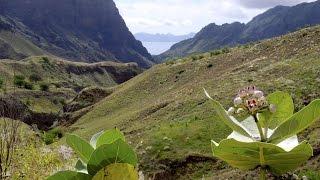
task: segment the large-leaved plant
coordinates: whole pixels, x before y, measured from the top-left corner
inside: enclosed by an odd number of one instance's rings
[[[100,132],[91,137],[90,144],[78,136],[69,134],[67,135],[66,140],[67,143],[80,158],[77,162],[75,166],[75,171],[61,171],[49,177],[48,180],[92,180],[115,179],[138,180],[138,174],[136,169],[137,163],[137,157],[133,149],[125,142],[125,137],[118,129],[114,129],[103,132]]]
[[[265,97],[262,91],[257,90],[254,86],[240,90],[234,101],[234,105],[227,112],[220,103],[211,98],[206,90],[205,93],[212,103],[217,117],[234,131],[225,139],[218,143],[212,140],[212,151],[214,156],[223,160],[232,166],[244,170],[251,170],[259,168],[260,172],[260,179],[266,179],[266,173],[269,172],[276,175],[280,175],[295,169],[309,159],[313,154],[313,150],[308,141],[298,142],[297,134],[305,129],[320,118],[320,100],[315,100],[298,112],[294,114],[294,106],[293,101],[290,95],[284,92],[276,92]],[[241,121],[237,119],[245,119]]]

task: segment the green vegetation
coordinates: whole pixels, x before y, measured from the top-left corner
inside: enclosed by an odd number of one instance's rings
[[[52,94],[53,97],[51,98],[45,97],[47,96],[34,97],[34,95],[30,94],[29,97],[25,97],[21,99],[29,108],[31,110],[34,112],[41,113],[58,113],[62,108],[65,98],[62,96],[57,95],[59,94]],[[54,96],[56,95],[57,97]]]
[[[169,63],[157,65],[129,81],[118,86],[113,93],[98,103],[75,123],[70,128],[74,133],[86,138],[102,130],[117,127],[121,128],[126,135],[127,140],[137,145],[137,151],[140,162],[140,169],[148,176],[157,176],[157,172],[173,168],[174,172],[165,171],[171,177],[175,179],[192,179],[205,177],[209,179],[213,176],[222,179],[235,178],[239,179],[256,177],[256,173],[245,173],[232,169],[222,161],[213,158],[209,142],[213,140],[219,142],[232,132],[224,123],[220,122],[218,117],[212,108],[211,102],[207,100],[203,94],[203,86],[207,89],[214,99],[219,101],[226,107],[232,104],[227,100],[232,98],[239,87],[254,84],[269,94],[277,90],[283,90],[291,95],[295,103],[295,111],[300,110],[313,100],[320,97],[320,85],[319,74],[320,70],[319,57],[320,41],[319,37],[320,27],[312,27],[278,38],[267,40],[253,45],[247,48],[237,47],[230,49],[231,52],[210,57],[209,53],[203,54],[203,59],[195,61],[188,57]],[[314,149],[319,149],[320,124],[316,123],[303,132],[298,134],[299,140],[308,140]],[[318,172],[320,167],[317,162],[320,158],[319,154],[293,172],[297,174],[306,170]],[[191,157],[198,157],[202,161],[190,160]],[[212,64],[212,68],[207,68],[208,64]],[[303,32],[308,35],[302,36]]]
[[[48,57],[42,57],[43,63],[49,65],[50,65],[50,62]]]
[[[217,50],[210,52],[210,55],[211,57],[214,56],[221,54],[221,51],[220,50]]]
[[[220,49],[212,51],[211,53],[210,51],[210,55],[211,57],[216,56],[221,54],[225,54],[230,52],[231,51],[230,48],[226,47],[221,49]]]
[[[34,85],[30,82],[25,82],[24,84],[24,88],[29,90],[33,90],[34,89]]]
[[[2,89],[4,84],[4,80],[0,75],[0,89]]]
[[[226,47],[224,48],[222,48],[221,53],[225,54],[223,53],[229,53],[230,52],[230,48]]]
[[[112,92],[108,92],[96,99],[96,91],[85,92],[70,101],[65,102],[70,105],[72,119],[74,123],[66,130],[87,139],[97,132],[118,127],[125,133],[128,144],[133,144],[139,160],[139,168],[147,178],[151,177],[160,178],[163,174],[172,179],[212,179],[212,177],[220,179],[251,179],[257,177],[257,171],[246,173],[232,168],[223,161],[213,157],[209,141],[221,142],[221,150],[216,148],[217,153],[226,152],[224,143],[229,146],[240,146],[237,142],[221,141],[232,132],[232,128],[220,121],[221,117],[212,106],[212,102],[204,96],[202,88],[206,88],[213,98],[222,103],[223,107],[229,107],[233,104],[228,101],[236,94],[238,87],[253,84],[262,89],[269,95],[276,90],[282,90],[291,95],[295,106],[289,107],[297,111],[313,105],[312,101],[320,97],[319,87],[320,55],[320,41],[319,37],[320,27],[306,29],[278,38],[268,40],[248,46],[247,48],[237,47],[225,51],[213,56],[209,53],[199,54],[194,61],[192,56],[162,64],[157,65],[132,79],[113,88]],[[28,78],[33,74],[41,74],[42,80],[34,83],[34,91],[18,90],[17,94],[30,109],[37,112],[58,113],[62,107],[62,102],[75,96],[75,91],[85,87],[94,85],[108,87],[117,84],[113,78],[106,74],[93,73],[96,67],[87,64],[66,62],[49,58],[49,63],[44,63],[43,57],[35,57],[19,62],[0,62],[0,75],[13,80],[12,69]],[[298,133],[299,140],[307,140],[317,153],[319,149],[320,122],[318,121],[304,131],[297,133],[302,129],[296,128],[294,134]],[[320,168],[319,163],[320,157],[316,152],[313,157],[295,170],[290,170],[289,174],[307,175],[312,178],[317,177]],[[42,175],[54,174],[52,169],[58,169],[65,164],[75,163],[72,158],[65,163],[61,163],[56,153],[51,153],[51,157],[45,156],[40,157],[49,161],[53,166],[41,162],[33,161],[24,156],[29,164],[39,163],[42,168],[47,170]],[[265,148],[284,153],[276,147],[268,144],[279,141],[287,135],[278,132],[273,135],[274,142],[268,142]],[[59,135],[59,130],[55,129],[46,133],[46,142],[54,142]],[[89,164],[93,146],[85,153],[76,150],[78,156]],[[50,92],[39,91],[41,82],[56,85],[51,87]],[[94,162],[92,168],[81,169],[91,171],[90,178],[96,173],[100,174],[96,165],[101,162]],[[58,145],[66,141],[70,145],[70,136],[79,140],[76,136],[71,135],[59,140]],[[31,147],[32,154],[39,153],[43,145]],[[302,142],[304,148],[305,157],[310,155],[310,147]],[[78,172],[67,171],[66,174],[78,176]],[[107,171],[112,172],[116,169],[111,164]],[[32,167],[24,172],[32,174]],[[117,73],[128,69],[117,68]],[[270,125],[274,128],[279,126],[275,123]],[[24,169],[21,165],[16,170]],[[55,142],[48,147],[54,147]],[[286,101],[285,95],[281,100]],[[36,173],[35,178],[40,176]]]
[[[15,136],[15,140],[9,145],[15,149],[9,154],[9,159],[11,163],[7,170],[4,174],[3,179],[42,179],[56,171],[57,168],[68,168],[73,161],[70,153],[68,156],[61,151],[62,146],[53,145],[49,147],[44,145],[38,135],[27,125],[17,121],[13,121],[9,119],[0,118],[0,126],[3,131],[5,127],[5,130],[9,133]],[[4,157],[0,164],[3,168],[7,157]],[[2,149],[1,155],[6,155],[6,149]],[[0,140],[2,147],[7,148],[3,141]],[[3,124],[6,119],[7,123],[7,126]],[[11,140],[8,135],[6,140]],[[9,175],[9,177],[5,176]]]
[[[29,77],[29,81],[31,82],[35,82],[42,81],[42,79],[40,75],[38,74],[31,74]]]
[[[39,85],[43,82],[49,84],[53,84],[58,89],[68,89],[75,90],[81,87],[97,86],[102,87],[111,87],[140,73],[142,70],[134,64],[125,64],[110,62],[93,63],[91,64],[65,61],[57,58],[38,56],[34,57],[30,57],[20,61],[8,60],[4,60],[0,62],[0,76],[8,78],[8,86],[10,90],[13,85],[16,85],[23,88],[25,82],[28,81],[34,84],[34,90],[40,89]],[[13,71],[17,76],[18,77],[13,77]]]
[[[78,179],[92,179],[96,180],[103,179],[115,179],[138,180],[138,174],[135,168],[137,165],[137,158],[135,153],[131,147],[125,142],[125,138],[123,134],[117,129],[96,133],[91,139],[89,143],[79,137],[75,135],[67,135],[66,142],[74,151],[80,158],[77,162],[75,166],[75,171],[61,171],[48,178],[50,180],[59,180],[62,178],[67,180]]]
[[[262,180],[266,179],[266,172],[270,172],[274,174],[280,175],[295,169],[309,159],[313,154],[313,148],[305,141],[299,144],[298,139],[296,134],[304,130],[320,118],[320,99],[314,101],[297,113],[293,114],[294,110],[293,100],[291,99],[290,95],[279,91],[271,94],[266,99],[262,91],[256,90],[255,87],[248,87],[247,89],[240,90],[237,96],[234,100],[234,106],[229,109],[227,113],[219,102],[213,100],[207,92],[206,93],[209,99],[211,99],[214,109],[219,115],[219,119],[232,129],[233,133],[219,143],[212,141],[212,147],[213,155],[227,162],[232,166],[244,170],[251,170],[259,168],[261,172],[260,176]],[[233,118],[238,115],[246,118],[241,122]],[[272,133],[272,136],[267,135]]]
[[[26,83],[25,78],[23,75],[15,75],[14,78],[14,85],[18,87],[23,87],[25,84]]]
[[[40,90],[43,91],[49,91],[50,85],[47,83],[41,83],[40,86]]]
[[[42,137],[43,142],[48,145],[49,144],[51,144],[55,142],[61,138],[62,138],[64,134],[64,130],[63,130],[60,128],[56,128],[52,129],[46,132],[43,132]]]

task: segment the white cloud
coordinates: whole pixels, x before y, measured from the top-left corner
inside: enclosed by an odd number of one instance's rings
[[[208,24],[213,22],[217,24],[230,23],[236,21],[247,22],[257,15],[269,8],[279,4],[290,5],[299,3],[303,0],[151,0],[115,0],[121,14],[125,20],[130,30],[134,33],[139,32],[164,33],[185,34],[191,32],[196,32]]]
[[[270,8],[279,5],[283,5],[290,6],[298,4],[304,2],[310,2],[315,0],[263,0],[259,1],[255,0],[230,0],[247,8],[258,8],[256,9]]]

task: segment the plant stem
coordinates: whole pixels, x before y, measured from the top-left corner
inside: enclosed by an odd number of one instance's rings
[[[266,125],[266,127],[264,129],[264,136],[267,141],[268,135],[268,127],[267,129],[268,125]]]
[[[266,176],[266,169],[262,167],[261,166],[260,173],[260,180],[266,180],[267,179]]]
[[[253,116],[256,123],[257,127],[258,128],[261,140],[261,142],[265,142],[266,140],[266,139],[263,132],[262,128],[259,122],[258,121],[257,114],[254,114]]]

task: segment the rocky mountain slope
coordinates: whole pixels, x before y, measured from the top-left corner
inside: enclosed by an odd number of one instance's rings
[[[196,34],[194,38],[182,41],[174,45],[167,51],[158,56],[154,57],[158,60],[162,60],[170,58],[185,56],[189,54],[209,51],[227,46],[234,46],[237,44],[241,44],[273,37],[285,34],[307,26],[319,24],[320,22],[320,0],[319,1],[308,3],[303,3],[292,7],[282,6],[278,6],[267,11],[253,18],[249,23],[245,24],[239,23],[237,22],[230,24],[217,25],[213,23],[203,28],[200,32]]]
[[[20,59],[32,55],[38,55],[49,54],[75,61],[92,62],[111,60],[122,62],[136,62],[142,67],[147,68],[153,64],[151,56],[139,41],[137,41],[128,29],[115,4],[112,0],[94,0],[90,1],[84,0],[57,0],[0,0],[0,50],[0,58]]]
[[[220,101],[226,108],[232,104],[232,100],[238,89],[254,84],[267,94],[279,90],[288,92],[293,96],[296,110],[300,109],[314,99],[320,98],[320,26],[305,29],[280,37],[249,45],[239,46],[219,54],[207,53],[196,56],[188,57],[174,61],[169,61],[164,64],[157,65],[132,79],[116,87],[110,95],[93,106],[91,110],[70,127],[71,131],[83,137],[89,138],[94,134],[102,130],[118,127],[125,133],[127,139],[139,154],[140,168],[146,175],[158,179],[254,179],[258,177],[255,173],[247,173],[231,168],[226,164],[212,157],[210,142],[211,138],[218,142],[232,131],[218,120],[210,102],[203,93],[203,86],[216,99]],[[319,137],[320,133],[320,120],[310,128],[298,136],[302,139],[306,139],[311,143],[315,153],[308,163],[302,166],[295,173],[312,177],[319,177],[320,143]]]
[[[31,57],[19,61],[11,60],[0,60],[0,81],[4,83],[0,85],[0,109],[6,109],[12,111],[16,110],[19,117],[15,118],[21,120],[30,125],[35,123],[39,129],[48,129],[55,121],[60,120],[67,122],[72,121],[72,116],[79,116],[75,113],[81,114],[82,110],[106,96],[111,89],[109,89],[132,78],[143,71],[136,63],[117,63],[113,62],[85,63],[79,63],[66,61],[58,58],[50,58],[43,56],[36,57]],[[18,75],[23,78],[24,83],[22,85],[14,84],[15,80]],[[76,96],[76,103],[68,101]],[[47,90],[42,88],[44,84],[48,86]],[[91,95],[92,100],[86,97]]]

